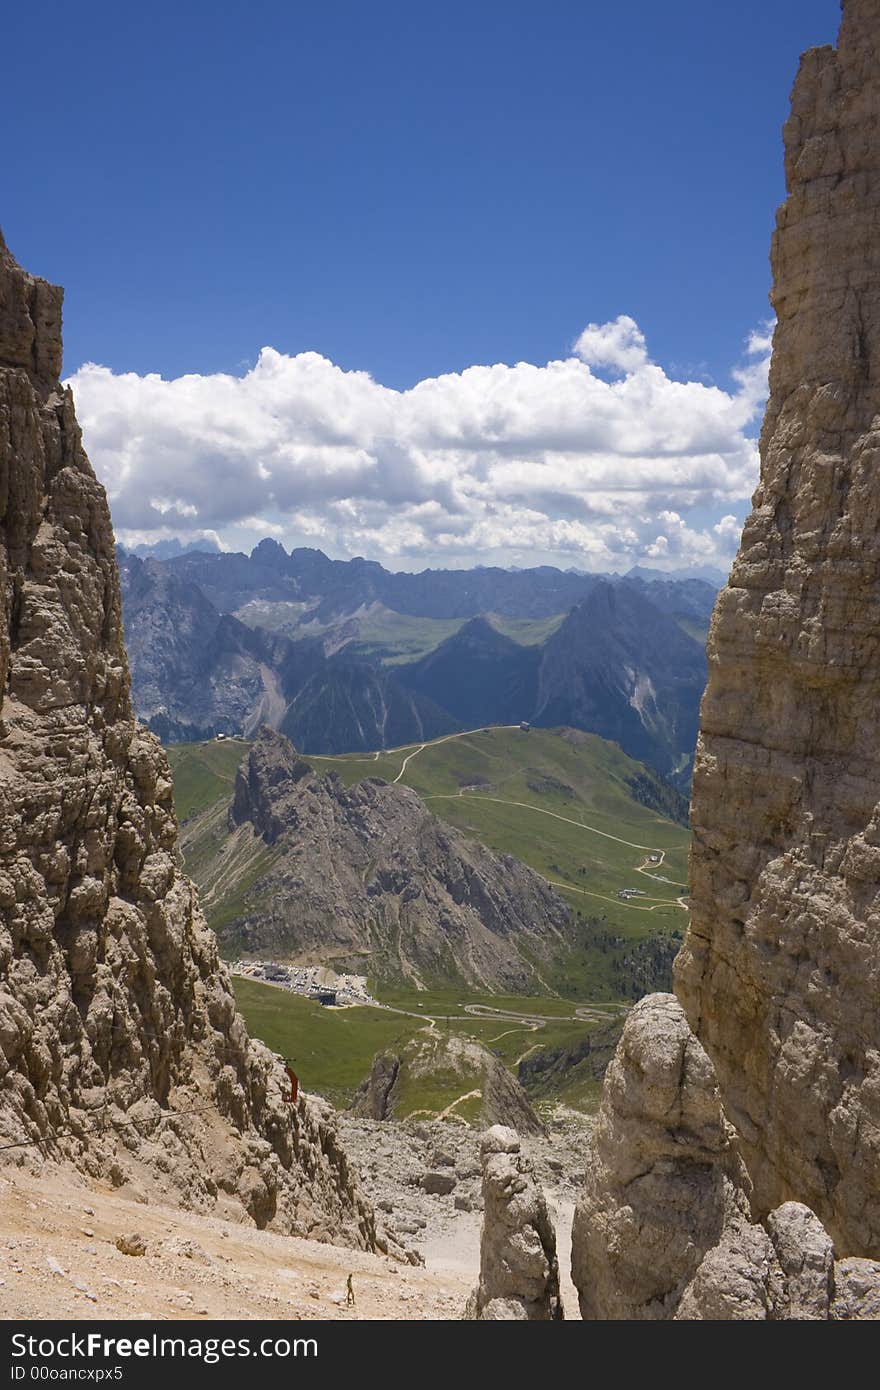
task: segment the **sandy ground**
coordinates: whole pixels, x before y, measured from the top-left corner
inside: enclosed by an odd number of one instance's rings
[[[0,1174],[0,1316],[4,1319],[227,1319],[458,1319],[478,1274],[481,1214],[461,1211],[445,1229],[428,1233],[418,1245],[426,1267],[408,1266],[389,1258],[267,1232],[224,1220],[137,1201],[85,1182],[75,1173],[47,1168],[38,1176],[17,1169]],[[556,1214],[565,1317],[579,1317],[569,1274],[572,1201],[549,1199]],[[147,1245],[143,1256],[124,1254],[115,1247],[118,1236],[138,1232]],[[351,1273],[355,1297],[354,1308],[346,1306],[346,1280]]]
[[[438,1257],[436,1268],[415,1268],[384,1257],[260,1231],[255,1228],[156,1205],[146,1205],[81,1182],[75,1174],[45,1169],[38,1177],[19,1170],[0,1173],[0,1316],[5,1319],[75,1319],[140,1318],[153,1320],[249,1318],[260,1319],[446,1319],[459,1317],[476,1272]],[[147,1242],[143,1256],[124,1255],[115,1246],[118,1235],[137,1231]],[[345,1306],[347,1275],[352,1274],[355,1306]]]

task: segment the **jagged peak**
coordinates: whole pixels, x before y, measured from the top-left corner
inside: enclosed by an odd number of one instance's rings
[[[21,267],[9,249],[0,230],[0,367],[23,368],[43,390],[55,385],[60,377],[62,365],[62,342],[61,335],[63,290],[41,278],[32,276]]]

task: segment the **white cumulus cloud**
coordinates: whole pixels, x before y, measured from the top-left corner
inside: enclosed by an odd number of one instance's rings
[[[128,542],[216,533],[226,547],[243,548],[267,533],[293,544],[317,545],[338,556],[362,554],[402,567],[553,563],[588,569],[622,569],[640,560],[728,563],[757,474],[755,423],[766,389],[768,332],[752,334],[730,392],[704,382],[675,380],[651,360],[636,321],[623,315],[607,325],[588,324],[570,357],[546,363],[480,366],[421,381],[407,391],[389,390],[364,372],[346,371],[314,351],[289,356],[267,347],[244,375],[188,375],[170,380],[85,364],[70,379],[91,460],[108,490],[117,534]]]
[[[637,323],[630,316],[620,315],[614,320],[601,325],[592,323],[585,328],[574,344],[574,350],[577,356],[590,365],[610,367],[625,372],[632,372],[645,365],[649,361],[645,338]]]

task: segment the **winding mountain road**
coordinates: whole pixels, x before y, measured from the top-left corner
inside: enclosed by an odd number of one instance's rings
[[[462,792],[422,796],[424,801],[439,799],[465,799],[480,802],[487,801],[529,810],[572,825],[577,828],[628,847],[644,851],[650,855],[660,855],[658,860],[645,859],[633,869],[657,881],[684,888],[689,886],[649,872],[646,866],[651,862],[658,868],[665,860],[666,851],[655,847],[637,844],[579,821],[531,804],[479,794],[469,795]],[[677,906],[687,911],[688,907],[681,897],[672,900],[665,898],[647,899],[655,904],[650,907],[584,889],[580,885],[547,879],[552,885],[638,911],[649,912],[665,907]]]

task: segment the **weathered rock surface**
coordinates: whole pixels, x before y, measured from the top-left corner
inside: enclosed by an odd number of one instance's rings
[[[315,962],[418,983],[437,977],[513,991],[526,989],[538,979],[531,955],[542,961],[561,946],[571,910],[538,874],[509,856],[500,856],[436,818],[413,790],[371,778],[346,788],[336,775],[315,772],[281,733],[263,727],[239,770],[230,817],[231,836],[199,876],[206,906],[229,895],[237,871],[250,878],[243,915],[217,929],[219,936],[249,954],[266,954],[307,964]],[[259,836],[269,854],[265,872],[253,882],[254,836]],[[199,822],[188,833],[197,838]]]
[[[853,1257],[835,1262],[832,1241],[813,1212],[798,1203],[790,1202],[768,1215],[765,1228],[757,1224],[738,1224],[728,1229],[717,1246],[706,1255],[680,1301],[675,1317],[679,1320],[880,1320],[880,1263]]]
[[[356,1117],[349,1110],[338,1115],[341,1139],[361,1187],[374,1205],[390,1243],[395,1238],[419,1251],[428,1263],[453,1256],[460,1268],[474,1255],[474,1266],[478,1266],[483,1204],[481,1192],[482,1167],[480,1146],[484,1131],[460,1121],[455,1111],[443,1119],[437,1117],[379,1121]],[[560,1111],[549,1118],[549,1133],[519,1135],[520,1153],[527,1158],[546,1197],[551,1215],[570,1211],[581,1186],[584,1144],[592,1123],[588,1118],[571,1111]],[[451,1172],[457,1182],[449,1195],[429,1195],[421,1184],[427,1171]]]
[[[762,1227],[743,1223],[729,1228],[716,1246],[707,1253],[684,1292],[674,1316],[678,1320],[767,1320],[772,1317],[781,1292],[778,1268],[771,1240]]]
[[[464,1317],[477,1320],[547,1320],[563,1318],[555,1238],[544,1194],[536,1181],[529,1161],[520,1151],[520,1139],[512,1129],[495,1125],[484,1133],[481,1143],[483,1169],[482,1192],[485,1212],[481,1241],[480,1280],[468,1302]]]
[[[617,1050],[606,1074],[602,1105],[587,1160],[585,1188],[576,1209],[572,1234],[572,1275],[585,1319],[664,1319],[672,1317],[684,1291],[707,1252],[716,1246],[730,1223],[749,1219],[743,1174],[722,1109],[716,1078],[704,1051],[689,1029],[682,1008],[672,995],[648,995],[629,1014]]]
[[[168,763],[158,743],[134,721],[122,631],[118,574],[106,498],[83,451],[70,393],[61,388],[61,290],[24,273],[0,240],[0,933],[0,1146],[4,1162],[37,1164],[48,1154],[96,1177],[203,1209],[214,1206],[264,1226],[372,1247],[373,1215],[356,1188],[331,1121],[303,1099],[291,1106],[285,1071],[265,1047],[249,1040],[191,884],[180,872]]]
[[[815,1214],[802,1204],[789,1201],[767,1215],[765,1226],[750,1220],[746,1174],[737,1153],[735,1135],[723,1114],[715,1072],[673,996],[655,995],[641,1000],[629,1017],[608,1073],[598,1123],[587,1161],[585,1190],[576,1208],[572,1234],[572,1273],[584,1318],[592,1319],[763,1320],[814,1320],[880,1316],[880,1266],[864,1260],[835,1262],[833,1242]]]
[[[352,1101],[350,1109],[351,1114],[359,1118],[382,1121],[393,1118],[396,1096],[396,1091],[401,1065],[400,1057],[389,1049],[374,1055],[369,1074],[361,1084]]]
[[[836,1320],[880,1320],[880,1262],[856,1258],[847,1258],[836,1264],[834,1274],[834,1299],[831,1310],[831,1319]]]
[[[785,1282],[784,1294],[779,1301],[781,1315],[791,1319],[814,1319],[828,1316],[834,1285],[834,1249],[832,1241],[814,1213],[800,1203],[788,1202],[769,1214],[766,1223]]]
[[[728,587],[719,596],[709,642],[709,679],[703,705],[692,802],[691,925],[677,965],[676,989],[694,1029],[716,1066],[727,1114],[741,1136],[759,1216],[792,1196],[814,1209],[844,1255],[880,1255],[880,744],[876,733],[880,690],[880,304],[880,52],[880,0],[844,0],[838,47],[810,50],[802,58],[785,133],[788,198],[780,210],[773,245],[775,330],[768,405],[761,438],[761,479]]]

